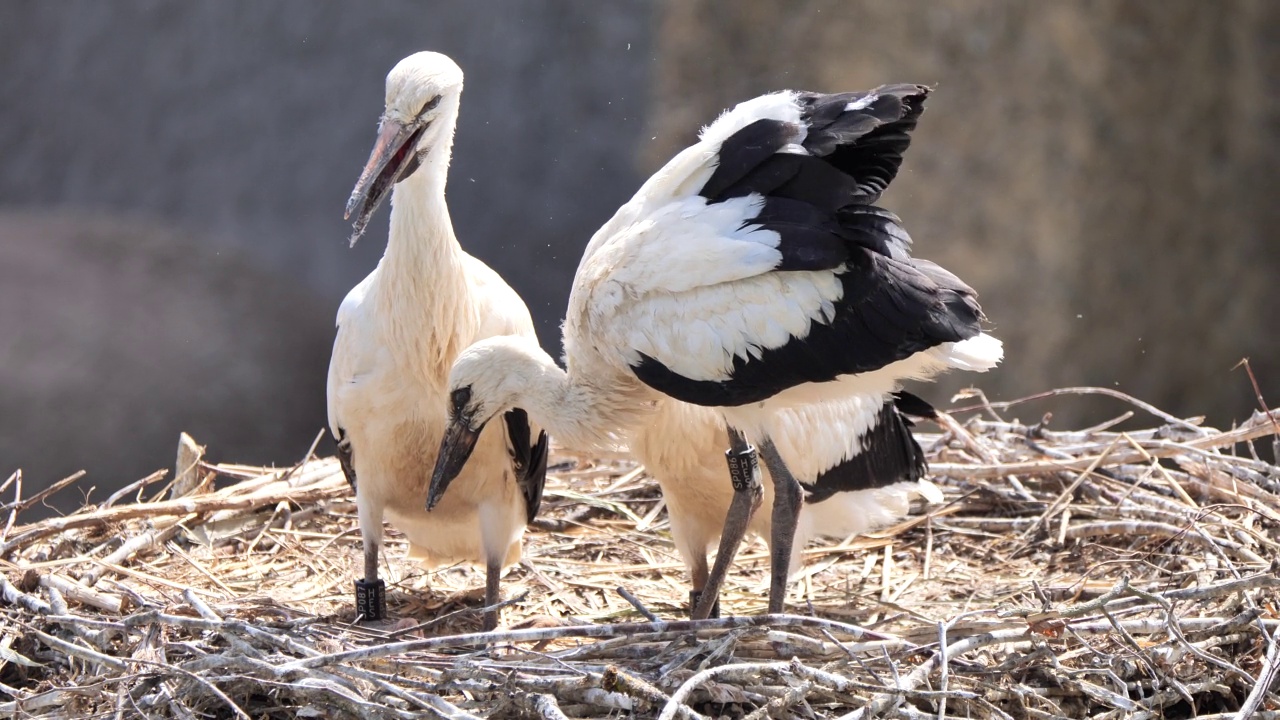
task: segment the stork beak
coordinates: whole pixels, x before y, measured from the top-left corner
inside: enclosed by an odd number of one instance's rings
[[[364,232],[368,222],[382,201],[388,196],[393,185],[411,174],[418,167],[417,143],[429,123],[404,124],[395,120],[383,118],[374,147],[346,206],[345,219],[355,216],[350,244],[354,245]]]
[[[432,510],[443,496],[449,485],[463,469],[474,449],[483,427],[474,430],[469,427],[469,423],[464,417],[458,417],[450,422],[444,436],[430,483],[426,505],[428,511]]]

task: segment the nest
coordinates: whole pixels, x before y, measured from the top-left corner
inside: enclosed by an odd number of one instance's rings
[[[1280,717],[1280,696],[1272,687],[1280,662],[1277,560],[1280,547],[1280,469],[1253,453],[1253,441],[1280,433],[1274,416],[1264,412],[1227,431],[1211,429],[1127,399],[1157,426],[1124,432],[1113,429],[1132,412],[1104,425],[1067,433],[1003,418],[1008,407],[985,403],[941,418],[940,433],[919,435],[945,499],[878,533],[811,547],[787,602],[792,615],[764,615],[768,556],[759,540],[744,546],[723,590],[721,620],[686,621],[687,578],[669,539],[661,497],[642,469],[625,459],[555,455],[542,518],[526,535],[525,559],[504,577],[504,628],[481,634],[483,573],[464,566],[428,572],[404,560],[405,541],[389,532],[388,605],[397,622],[370,627],[353,618],[352,591],[361,552],[353,498],[335,459],[314,459],[280,470],[206,463],[192,442],[181,446],[177,479],[164,489],[160,472],[69,516],[22,524],[20,512],[71,480],[24,500],[16,472],[0,492],[13,496],[0,539],[0,711],[15,717],[644,717],[1041,718]]]

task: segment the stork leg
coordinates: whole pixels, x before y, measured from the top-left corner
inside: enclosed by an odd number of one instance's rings
[[[769,614],[781,613],[784,609],[789,572],[789,564],[799,516],[803,501],[803,494],[801,486],[791,473],[770,438],[766,437],[761,442],[760,452],[763,460],[770,473],[774,488],[774,498],[770,546],[771,558],[771,576],[769,606]]]
[[[728,430],[731,447],[726,456],[734,489],[734,495],[729,508],[717,552],[716,561],[692,612],[692,619],[703,619],[709,617],[714,607],[718,612],[718,595],[729,565],[733,559],[754,513],[762,502],[763,490],[756,458],[756,451],[736,428],[729,426]]]
[[[383,620],[386,616],[385,584],[378,576],[378,563],[383,534],[382,517],[381,509],[371,507],[367,500],[361,498],[357,491],[357,505],[363,545],[364,577],[355,581],[355,600],[356,613],[368,623]]]
[[[483,619],[483,630],[487,632],[496,629],[499,617],[499,611],[495,607],[500,601],[500,579],[502,566],[500,560],[490,557],[486,562],[486,580],[485,605],[487,609]]]
[[[692,555],[691,575],[692,585],[689,595],[689,611],[692,617],[697,608],[705,590],[709,575],[708,566],[705,551],[699,550]],[[718,597],[710,609],[708,617],[715,618],[719,617]]]

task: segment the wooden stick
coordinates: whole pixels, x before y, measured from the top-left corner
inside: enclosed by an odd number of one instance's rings
[[[116,595],[100,592],[53,573],[39,575],[39,586],[56,589],[68,598],[81,604],[93,607],[118,615],[124,607],[124,599]]]
[[[168,541],[182,529],[181,525],[175,524],[163,530],[151,530],[131,538],[115,550],[101,559],[100,563],[86,570],[81,576],[81,582],[90,587],[96,584],[102,575],[114,566],[122,565],[140,551]]]
[[[194,493],[201,483],[201,464],[206,448],[200,445],[186,432],[181,432],[179,439],[175,467],[174,479],[171,493],[174,498],[184,497]]]
[[[32,595],[22,592],[10,582],[6,576],[0,573],[0,597],[10,604],[22,607],[31,612],[44,615],[52,612],[49,604]]]
[[[1147,449],[1147,453],[1140,453],[1134,450],[1117,449],[1109,454],[1084,456],[1071,460],[1042,460],[987,464],[929,463],[932,474],[963,479],[995,479],[1009,474],[1036,475],[1060,472],[1078,472],[1086,470],[1105,457],[1107,466],[1134,464],[1150,458],[1166,458],[1186,453],[1188,449],[1207,449],[1227,446],[1274,434],[1275,430],[1267,423],[1256,422],[1256,417],[1232,430],[1214,435],[1208,435],[1177,444],[1170,443]]]
[[[115,506],[48,520],[31,526],[24,526],[23,531],[6,542],[0,544],[0,557],[6,556],[17,548],[37,540],[71,529],[115,523],[131,518],[182,515],[232,509],[240,510],[273,505],[285,499],[300,503],[344,496],[350,490],[334,467],[335,472],[329,473],[326,482],[295,488],[282,484],[277,487],[266,487],[247,494],[231,496],[214,494],[156,502]]]

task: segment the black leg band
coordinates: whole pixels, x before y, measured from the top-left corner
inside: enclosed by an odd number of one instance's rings
[[[356,601],[356,611],[366,622],[379,621],[386,617],[385,583],[381,579],[370,581],[360,579],[355,581]]]
[[[731,449],[726,451],[726,459],[728,464],[731,480],[735,491],[744,492],[754,484],[758,466],[758,460],[756,449],[748,444],[744,450],[737,450]]]

